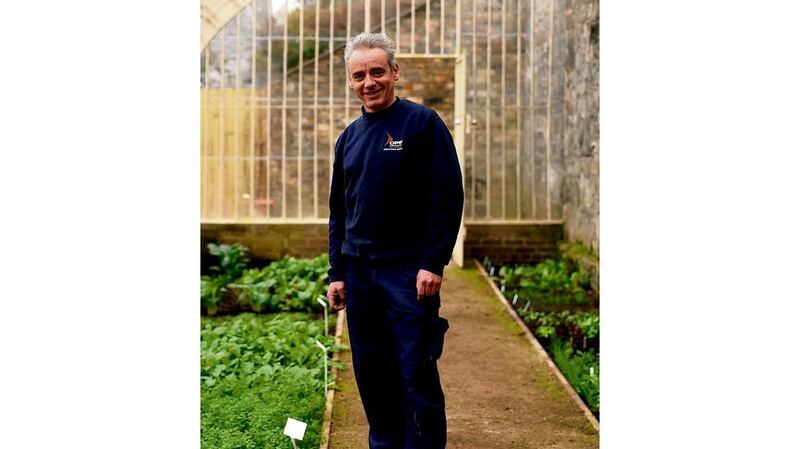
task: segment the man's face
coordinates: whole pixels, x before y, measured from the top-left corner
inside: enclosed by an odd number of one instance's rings
[[[383,109],[391,105],[395,99],[394,84],[399,78],[399,66],[394,70],[390,69],[385,51],[379,48],[360,48],[353,51],[348,62],[348,70],[349,84],[363,104],[367,112],[375,112]]]

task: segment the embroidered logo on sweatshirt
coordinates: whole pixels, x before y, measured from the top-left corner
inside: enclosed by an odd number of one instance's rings
[[[395,140],[387,131],[387,140],[384,146],[383,151],[399,151],[403,150],[403,140]]]

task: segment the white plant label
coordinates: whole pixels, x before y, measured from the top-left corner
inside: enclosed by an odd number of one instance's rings
[[[316,345],[323,351],[327,352],[327,348],[322,343],[317,340],[315,340]]]
[[[524,311],[527,311],[530,305],[530,301],[528,301],[525,306],[524,309]]]
[[[502,284],[501,287],[501,292],[505,292],[505,284]]]
[[[317,297],[317,302],[321,304],[323,308],[324,314],[324,326],[325,324],[324,335],[328,337],[328,304],[326,300],[327,298],[321,295]]]
[[[283,433],[291,438],[298,440],[302,440],[308,424],[291,418],[288,418]]]
[[[513,305],[516,305],[518,299],[518,295],[516,293],[513,298]]]
[[[592,367],[590,367],[590,376],[592,376],[593,378],[594,374],[594,368]]]
[[[493,265],[490,269],[490,276],[493,276],[494,274],[495,268]]]

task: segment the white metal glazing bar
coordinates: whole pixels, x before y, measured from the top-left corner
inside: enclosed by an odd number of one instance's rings
[[[554,13],[554,0],[551,0],[549,6],[550,20],[549,24],[548,51],[547,98],[546,125],[546,151],[545,164],[546,196],[547,218],[551,220],[550,178],[549,173],[550,166],[551,144],[551,120],[552,98],[552,80],[553,72],[552,68],[553,52]]]
[[[318,123],[318,112],[319,106],[318,102],[319,90],[319,47],[320,37],[319,33],[320,29],[320,4],[321,0],[315,1],[315,29],[314,52],[314,83],[313,118],[313,151],[314,155],[313,164],[313,171],[314,175],[313,182],[313,197],[314,201],[313,214],[315,218],[319,216],[318,167],[318,132],[319,128]],[[332,48],[332,44],[329,48]]]
[[[365,1],[364,14],[364,30],[365,34],[370,32],[371,12],[371,1],[369,0],[364,0]]]
[[[506,129],[506,58],[507,51],[506,42],[506,0],[502,0],[501,5],[501,99],[501,217],[506,220],[507,216],[506,199],[507,194],[506,183],[506,142],[507,138]]]
[[[225,65],[225,28],[222,29],[220,40],[221,45],[220,56],[220,84],[219,107],[219,125],[218,129],[219,137],[218,160],[218,174],[217,181],[218,185],[217,212],[218,217],[224,217],[223,205],[224,191],[224,177],[225,129],[225,73],[224,69]]]
[[[282,80],[283,84],[282,101],[282,141],[281,174],[281,181],[282,199],[281,204],[282,208],[281,217],[286,219],[286,204],[287,200],[286,183],[286,157],[287,135],[287,95],[288,41],[288,22],[289,0],[285,0],[284,3],[285,10],[287,13],[284,23],[283,56],[283,67]]]
[[[487,50],[487,61],[486,65],[487,81],[485,121],[486,131],[486,199],[486,210],[485,212],[486,218],[490,218],[491,200],[491,156],[490,152],[491,144],[491,128],[490,121],[491,113],[490,109],[491,99],[491,55],[492,57],[491,47],[492,9],[491,0],[487,2],[487,36],[486,40]]]
[[[350,114],[350,91],[349,87],[346,82],[344,87],[345,89],[345,119],[349,124]],[[347,12],[346,35],[346,39],[351,39],[351,8],[352,10],[351,0],[347,0]],[[346,78],[349,79],[349,70]]]
[[[234,94],[233,114],[234,120],[234,158],[232,163],[234,170],[234,191],[233,195],[234,209],[234,217],[238,219],[239,213],[240,194],[239,196],[240,147],[239,122],[241,79],[240,73],[241,65],[241,38],[241,14],[237,14],[236,19],[236,30],[235,43],[236,53],[235,62],[236,70],[234,76],[234,83],[235,87]]]
[[[516,167],[516,192],[517,190],[516,200],[517,220],[522,218],[521,212],[522,202],[521,167],[522,163],[521,154],[521,77],[522,77],[521,60],[522,56],[521,51],[521,37],[522,33],[521,24],[521,19],[522,15],[521,4],[522,0],[516,0],[517,7],[516,12],[516,72],[516,135],[517,151],[515,169]]]
[[[476,182],[477,160],[477,141],[476,137],[477,131],[477,118],[476,120],[477,108],[476,95],[478,86],[477,55],[477,4],[478,0],[472,0],[472,49],[471,53],[472,65],[472,71],[470,75],[472,79],[472,92],[470,96],[472,104],[472,114],[471,121],[469,125],[471,129],[472,162],[471,179],[471,211],[470,218],[476,218],[476,210],[477,186]]]
[[[440,19],[439,23],[440,35],[440,41],[439,45],[440,49],[439,53],[444,55],[445,51],[445,41],[444,39],[445,33],[444,33],[446,21],[445,20],[445,11],[444,7],[445,3],[445,0],[439,0],[440,8]]]
[[[532,208],[531,210],[532,218],[536,218],[536,194],[535,181],[536,175],[535,152],[536,131],[535,128],[535,99],[536,89],[535,52],[535,4],[534,0],[530,0],[530,19],[529,42],[530,70],[531,75],[530,94],[530,105],[529,120],[531,155],[531,196]]]
[[[258,1],[254,1],[251,5],[251,79],[250,106],[250,113],[249,122],[250,126],[249,135],[250,151],[249,166],[250,170],[249,177],[249,195],[250,193],[248,217],[253,217],[256,194],[255,185],[255,119],[256,121],[255,106],[256,76],[256,30],[257,24],[256,17],[258,13]]]
[[[302,96],[304,91],[303,86],[304,40],[304,0],[299,1],[300,8],[299,25],[299,60],[298,67],[297,128],[297,181],[297,217],[303,217],[303,211],[302,204],[303,196],[302,167],[303,145],[303,132],[302,128],[303,118],[303,100]]]
[[[202,177],[203,175],[202,184],[202,212],[201,216],[205,218],[209,216],[209,199],[210,195],[208,183],[210,163],[211,159],[209,151],[210,129],[210,108],[209,87],[210,83],[209,72],[210,74],[209,65],[210,45],[208,45],[204,52],[204,64],[205,76],[204,91],[205,95],[204,100],[205,109],[204,120],[204,137],[203,142],[204,148],[203,153],[205,157],[202,162]]]
[[[411,0],[411,21],[410,44],[410,48],[409,53],[414,55],[415,51],[416,31],[415,32],[416,12],[416,0]]]
[[[425,11],[425,53],[426,55],[430,54],[430,0],[426,0]]]
[[[333,117],[334,83],[333,85],[334,71],[333,72],[334,64],[334,6],[335,0],[330,0],[329,9],[329,42],[328,46],[329,60],[329,65],[328,78],[329,82],[328,113],[328,136],[329,158],[328,164],[329,176],[328,184],[330,185],[332,181],[332,176],[334,157]]]
[[[272,0],[267,0],[267,32],[268,36],[267,47],[267,76],[266,89],[267,93],[266,122],[266,141],[265,180],[266,186],[265,201],[266,205],[265,212],[265,217],[269,218],[271,214],[272,197],[271,196],[271,169],[272,131],[272,57],[273,29],[272,25],[273,21],[272,10]]]

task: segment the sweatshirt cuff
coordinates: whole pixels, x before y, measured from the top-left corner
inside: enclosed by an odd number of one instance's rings
[[[420,268],[433,273],[441,277],[443,276],[444,265],[435,262],[430,260],[423,260],[420,265]]]
[[[335,282],[344,281],[344,277],[343,272],[342,274],[340,270],[337,270],[332,267],[328,269],[328,284]]]

